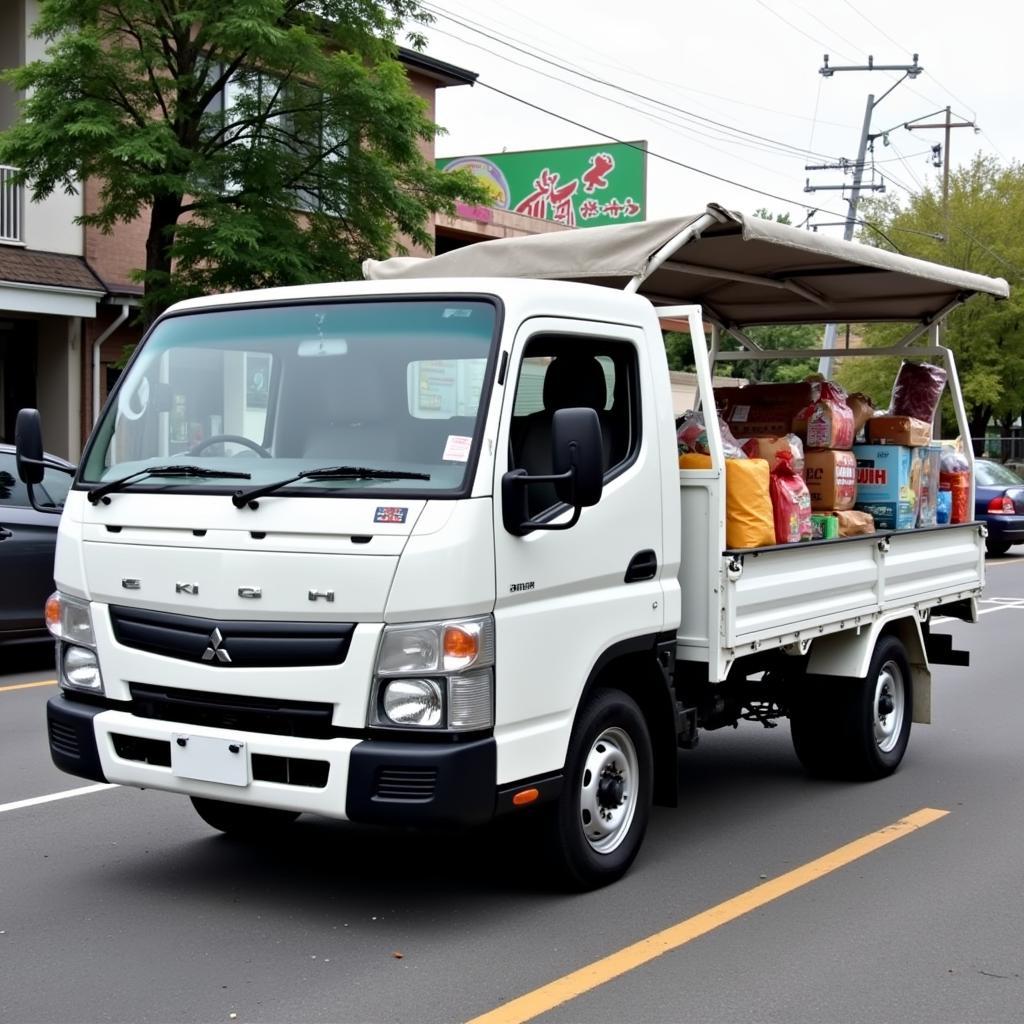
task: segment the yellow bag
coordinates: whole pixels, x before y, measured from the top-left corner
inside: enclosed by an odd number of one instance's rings
[[[776,544],[773,513],[769,489],[770,473],[767,460],[748,459],[726,459],[726,540],[728,548],[751,548]],[[697,454],[684,454],[679,456],[679,468],[684,469],[711,469],[711,457]]]

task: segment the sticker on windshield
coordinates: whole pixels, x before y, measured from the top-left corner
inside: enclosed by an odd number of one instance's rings
[[[374,523],[393,524],[405,524],[408,511],[408,507],[397,507],[385,506],[376,508],[374,519]]]
[[[464,462],[468,461],[472,441],[471,437],[455,435],[449,435],[446,444],[442,458],[443,461]]]

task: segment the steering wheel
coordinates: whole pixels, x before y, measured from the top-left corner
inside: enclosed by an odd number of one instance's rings
[[[257,443],[243,436],[230,434],[218,434],[201,441],[189,450],[188,455],[197,456],[208,447],[218,443],[234,443],[250,449],[263,458],[273,458],[272,453]]]

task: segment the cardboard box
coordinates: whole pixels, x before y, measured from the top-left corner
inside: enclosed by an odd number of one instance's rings
[[[916,499],[912,478],[912,448],[898,445],[869,445],[856,445],[853,450],[857,467],[857,492],[855,509],[872,514],[877,529],[899,530],[913,528],[916,523]]]
[[[737,438],[762,437],[777,437],[791,432],[794,417],[814,400],[812,385],[804,382],[777,384],[755,384],[740,388],[716,388],[715,397],[724,418]]]
[[[854,507],[857,496],[857,460],[853,452],[827,450],[823,451],[807,451],[805,455],[805,477],[811,496],[812,510],[819,511],[846,510]]]
[[[931,443],[931,424],[908,416],[876,416],[866,421],[866,436],[868,444],[899,445],[911,447],[925,447]]]

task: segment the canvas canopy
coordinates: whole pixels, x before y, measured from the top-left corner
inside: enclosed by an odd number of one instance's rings
[[[703,213],[682,217],[483,242],[431,258],[400,257],[363,263],[367,279],[510,277],[575,281],[637,291],[657,305],[701,304],[706,316],[728,329],[761,324],[888,321],[931,322],[978,292],[1005,299],[1010,291],[1005,281],[896,254],[890,251],[814,233],[709,205]]]

